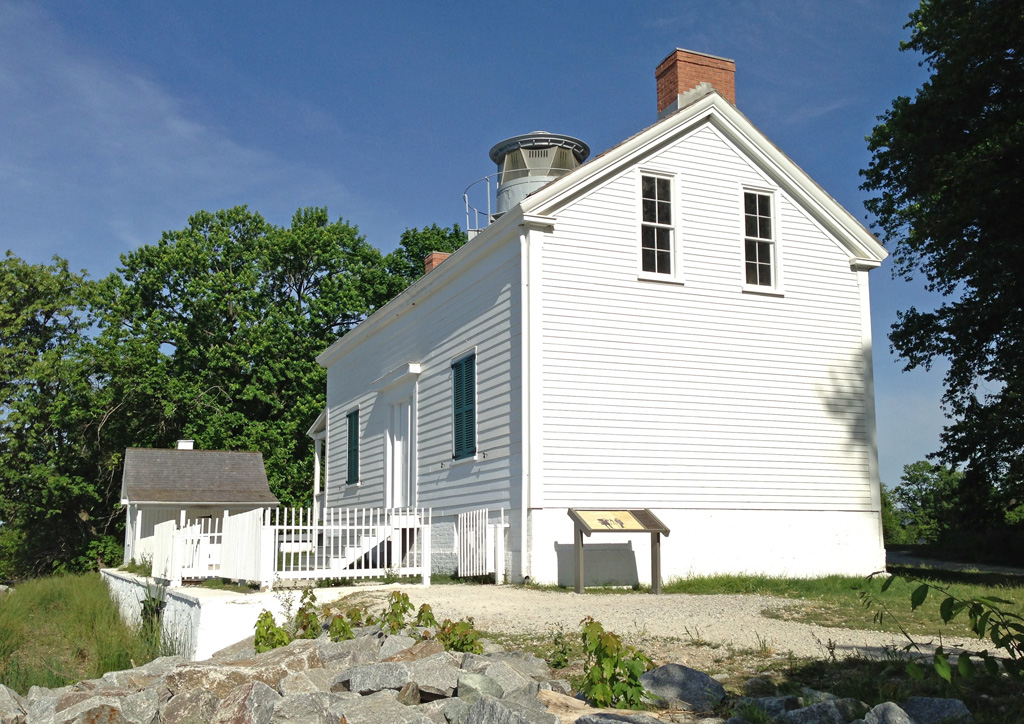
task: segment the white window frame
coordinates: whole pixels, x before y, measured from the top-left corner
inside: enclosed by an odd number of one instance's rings
[[[742,291],[748,293],[775,296],[784,296],[783,261],[783,246],[781,240],[779,217],[779,194],[777,189],[757,186],[741,186],[739,192],[739,236],[740,278]],[[747,282],[746,273],[747,258],[746,253],[746,218],[745,203],[747,193],[768,196],[771,204],[771,239],[767,240],[771,245],[771,263],[772,285],[751,284]]]
[[[636,244],[636,269],[638,280],[680,284],[684,282],[682,259],[679,242],[680,234],[680,205],[679,180],[676,174],[643,168],[637,170],[635,227],[637,231]],[[670,253],[671,273],[664,273],[645,271],[643,267],[643,227],[651,222],[645,222],[643,216],[643,177],[668,180],[670,185],[671,224],[653,224],[658,228],[668,228],[670,232]]]

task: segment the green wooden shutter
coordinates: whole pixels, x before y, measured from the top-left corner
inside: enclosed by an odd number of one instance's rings
[[[453,458],[459,459],[473,456],[476,452],[475,433],[475,355],[471,355],[452,364],[453,374]]]
[[[347,415],[348,434],[347,457],[347,484],[354,484],[358,482],[359,478],[359,414],[358,409],[351,412]]]

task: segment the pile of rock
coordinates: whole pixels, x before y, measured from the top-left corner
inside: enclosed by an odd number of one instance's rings
[[[250,640],[205,662],[189,663],[178,657],[164,657],[138,668],[106,674],[101,678],[55,689],[33,687],[24,698],[0,685],[0,724],[208,724],[570,724],[688,722],[743,724],[743,718],[707,718],[726,695],[720,683],[702,673],[673,663],[644,674],[644,683],[666,709],[649,713],[597,711],[571,696],[568,682],[553,678],[546,662],[530,654],[510,652],[490,643],[483,654],[446,652],[436,640],[421,641],[403,634],[387,635],[375,628],[364,628],[351,641],[333,642],[324,636],[316,640],[298,640],[285,647],[256,656]],[[759,709],[784,724],[931,724],[942,721],[926,708],[925,703],[885,704],[870,710],[859,702],[815,694],[821,701],[775,696],[752,697],[738,703]],[[945,717],[967,713],[945,709]]]

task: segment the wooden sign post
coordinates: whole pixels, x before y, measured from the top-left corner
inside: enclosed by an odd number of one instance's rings
[[[574,522],[575,593],[584,593],[584,566],[583,537],[598,533],[626,533],[649,532],[651,536],[651,590],[653,594],[661,594],[661,571],[660,538],[662,534],[667,536],[671,531],[648,509],[622,510],[599,510],[570,508],[567,513]]]

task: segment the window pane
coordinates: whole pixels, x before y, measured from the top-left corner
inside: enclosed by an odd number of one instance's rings
[[[758,219],[759,232],[758,236],[763,239],[771,239],[771,219],[762,217]]]
[[[754,262],[747,261],[746,266],[746,283],[749,284],[754,285],[758,284],[758,271],[757,269],[758,265]]]
[[[657,272],[665,274],[671,274],[671,256],[669,252],[665,251],[657,251]]]
[[[664,224],[671,224],[671,202],[659,201],[658,204],[658,222]]]
[[[757,246],[756,242],[748,239],[745,243],[745,257],[747,261],[756,262],[757,258]]]
[[[771,244],[766,242],[758,242],[757,245],[758,261],[762,263],[769,264],[771,263]]]
[[[671,194],[670,187],[670,180],[658,178],[657,181],[657,190],[658,194],[657,198],[660,200],[670,201]]]
[[[751,193],[746,193],[744,199],[744,210],[746,214],[757,215],[757,202],[756,195]]]
[[[659,251],[670,251],[671,234],[669,229],[659,228],[656,231],[657,247]]]
[[[758,195],[758,215],[771,217],[771,207],[770,209],[771,199],[769,195]]]
[[[642,178],[642,194],[643,198],[655,198],[655,181],[654,177],[644,176]]]
[[[654,249],[645,247],[642,251],[642,269],[646,272],[656,272],[656,253]]]
[[[643,215],[643,221],[648,222],[657,222],[656,211],[657,204],[654,200],[644,199],[642,203]]]
[[[759,264],[759,285],[768,286],[772,286],[771,271],[771,264]]]
[[[745,235],[749,237],[757,237],[757,220],[756,216],[745,216]]]
[[[649,226],[642,226],[642,247],[646,249],[655,247],[655,227]]]

